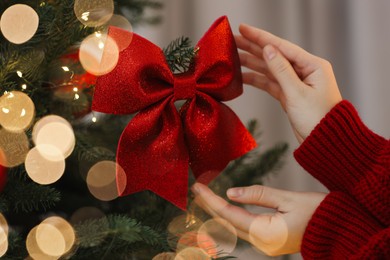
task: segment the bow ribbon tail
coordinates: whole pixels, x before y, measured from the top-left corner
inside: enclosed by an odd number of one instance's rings
[[[119,195],[123,196],[144,190],[150,190],[184,210],[186,209],[188,186],[188,166],[189,156],[184,141],[184,136],[180,117],[174,105],[172,98],[168,98],[138,113],[131,121],[122,134],[118,147],[117,154],[117,162],[123,169],[125,173],[126,183],[125,187],[120,181],[124,179],[123,172],[117,171],[117,175]]]
[[[208,95],[198,93],[193,101],[186,106],[182,108],[182,115],[184,118],[184,126],[189,152],[191,168],[198,182],[207,184],[221,172],[227,165],[230,161],[239,157],[251,150],[257,146],[256,142],[239,119],[231,109],[222,103],[216,101]]]

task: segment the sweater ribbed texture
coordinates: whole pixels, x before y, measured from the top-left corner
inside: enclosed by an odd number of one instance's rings
[[[306,230],[301,249],[303,257],[309,259],[390,259],[390,141],[378,136],[366,127],[350,102],[344,100],[334,107],[315,128],[302,144],[293,154],[300,165],[327,187],[331,191],[315,212]]]

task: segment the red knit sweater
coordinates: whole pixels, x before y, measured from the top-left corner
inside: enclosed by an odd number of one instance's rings
[[[330,192],[316,210],[309,223],[303,238],[301,252],[304,259],[390,259],[390,141],[383,138],[370,131],[362,122],[352,104],[347,101],[342,101],[331,110],[294,153],[296,160],[312,175],[327,187]]]

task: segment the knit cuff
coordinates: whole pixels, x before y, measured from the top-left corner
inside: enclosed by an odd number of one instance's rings
[[[307,171],[331,190],[350,190],[366,174],[371,170],[374,165],[380,163],[382,153],[387,141],[367,128],[361,120],[356,110],[350,102],[344,100],[335,106],[320,122],[301,145],[294,153],[297,162]]]
[[[348,258],[355,253],[367,243],[372,237],[383,229],[377,221],[353,199],[341,192],[332,192],[324,199],[315,212],[306,229],[302,243],[301,252],[304,259],[343,259]]]

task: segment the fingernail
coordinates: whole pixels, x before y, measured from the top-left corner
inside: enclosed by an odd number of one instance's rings
[[[195,194],[199,194],[201,190],[201,188],[199,184],[197,183],[195,183],[191,188],[192,192]]]
[[[267,59],[270,60],[271,60],[276,56],[276,52],[275,48],[271,45],[268,45],[263,48],[265,49],[263,49]]]
[[[232,189],[228,189],[227,193],[228,197],[232,198],[241,196],[243,192],[244,191],[240,188],[230,188]]]

